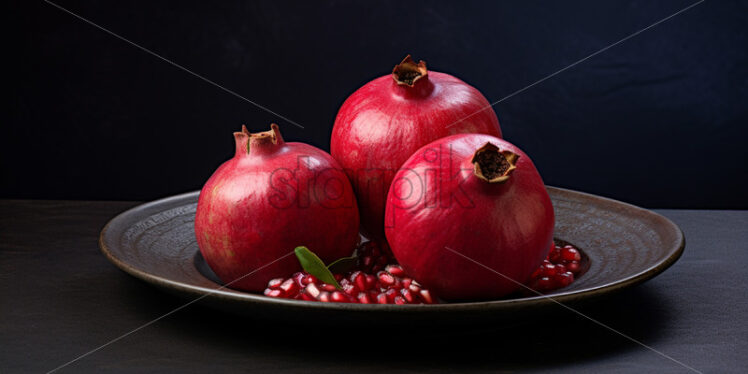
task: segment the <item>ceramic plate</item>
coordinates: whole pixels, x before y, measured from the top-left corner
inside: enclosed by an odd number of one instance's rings
[[[589,269],[571,285],[544,296],[514,298],[491,301],[429,305],[369,305],[310,302],[272,298],[222,287],[201,256],[195,240],[193,224],[199,192],[178,195],[137,206],[113,218],[100,233],[101,250],[111,262],[124,271],[155,286],[194,301],[237,313],[266,318],[298,319],[301,313],[319,323],[349,321],[425,323],[449,323],[511,318],[527,311],[536,311],[560,302],[570,306],[579,301],[598,297],[648,280],[671,266],[681,255],[685,245],[684,237],[680,229],[668,219],[651,211],[610,199],[560,188],[548,187],[556,213],[555,238],[573,244],[584,252]]]

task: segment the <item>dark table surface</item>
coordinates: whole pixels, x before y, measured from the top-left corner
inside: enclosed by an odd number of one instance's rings
[[[185,303],[119,271],[104,258],[97,245],[99,232],[109,218],[137,203],[127,202],[37,201],[0,200],[0,372],[47,372],[67,363],[59,372],[103,371],[108,372],[275,372],[431,372],[494,371],[631,372],[690,372],[683,366],[655,352],[660,352],[701,372],[744,372],[748,366],[748,300],[748,211],[657,210],[683,228],[687,243],[684,255],[673,267],[651,281],[605,299],[582,306],[579,311],[651,347],[652,351],[559,307],[536,324],[513,327],[485,326],[469,331],[442,334],[435,325],[432,333],[412,332],[406,327],[369,329],[365,326],[342,326],[337,329],[308,329],[295,324],[247,319],[215,311],[196,304],[147,324]]]

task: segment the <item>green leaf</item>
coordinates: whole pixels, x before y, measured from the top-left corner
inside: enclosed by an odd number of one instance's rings
[[[350,271],[356,266],[357,258],[355,255],[350,257],[343,257],[329,264],[326,268],[331,271],[329,272],[342,274]]]
[[[339,289],[343,289],[336,280],[328,268],[327,268],[319,257],[307,248],[303,246],[295,247],[295,253],[303,269],[323,282],[333,285]]]

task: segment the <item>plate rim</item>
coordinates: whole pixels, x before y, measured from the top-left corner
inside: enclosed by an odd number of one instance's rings
[[[685,235],[674,222],[658,213],[632,204],[601,196],[559,187],[545,186],[549,191],[554,190],[562,194],[574,194],[632,208],[645,213],[659,220],[674,232],[677,243],[665,253],[665,257],[639,272],[604,285],[544,295],[509,299],[437,304],[409,304],[403,305],[375,304],[326,303],[276,298],[230,289],[218,284],[216,288],[209,288],[172,280],[138,269],[117,257],[111,250],[107,244],[108,235],[112,227],[131,216],[144,215],[149,216],[153,207],[159,207],[199,196],[200,191],[193,191],[166,197],[134,206],[120,213],[108,221],[101,231],[98,240],[100,249],[107,259],[119,269],[134,277],[159,288],[186,296],[198,296],[190,304],[209,297],[233,303],[271,304],[275,306],[311,309],[359,311],[431,312],[458,311],[522,308],[553,304],[563,304],[591,297],[606,295],[639,284],[656,276],[674,264],[683,254],[685,247]]]

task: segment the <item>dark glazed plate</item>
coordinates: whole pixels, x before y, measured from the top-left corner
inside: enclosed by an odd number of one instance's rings
[[[100,243],[102,251],[110,261],[125,272],[165,290],[201,303],[246,315],[288,319],[304,314],[304,321],[313,318],[320,323],[347,321],[430,323],[476,322],[485,319],[511,319],[528,311],[535,311],[556,303],[571,303],[604,295],[645,281],[664,271],[680,257],[686,243],[680,229],[668,219],[651,211],[613,200],[570,190],[548,187],[556,213],[555,238],[574,244],[583,250],[590,268],[571,285],[548,295],[479,302],[426,305],[368,305],[309,302],[274,298],[223,288],[200,256],[194,236],[193,224],[198,192],[183,194],[140,205],[113,218],[101,232]]]

